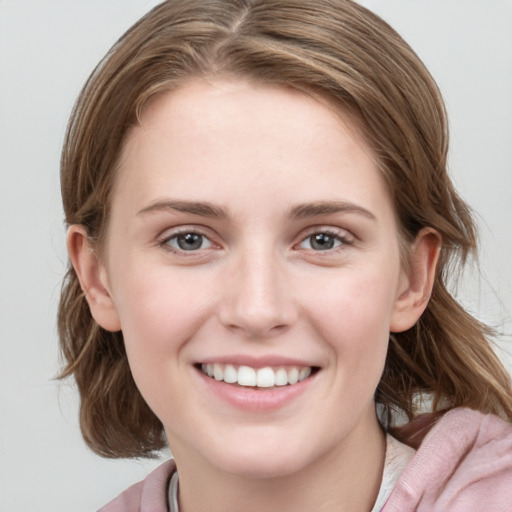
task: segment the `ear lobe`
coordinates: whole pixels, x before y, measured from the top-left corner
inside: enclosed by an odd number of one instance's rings
[[[410,270],[408,275],[403,274],[405,283],[396,301],[391,320],[390,332],[402,332],[412,327],[420,317],[426,308],[433,288],[441,243],[441,237],[438,232],[430,228],[424,228],[419,232],[411,249],[409,262]]]
[[[81,287],[84,293],[94,320],[102,327],[107,330],[112,332],[121,330],[120,322],[117,311],[108,288],[108,282],[105,267],[90,245],[88,236],[85,228],[81,225],[73,225],[69,227],[67,235],[67,246],[69,257],[80,282]]]

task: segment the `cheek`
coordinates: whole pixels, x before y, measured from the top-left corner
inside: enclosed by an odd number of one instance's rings
[[[313,304],[311,318],[317,330],[327,342],[333,353],[333,359],[340,368],[340,372],[335,372],[341,376],[353,375],[355,382],[361,382],[359,375],[372,376],[371,379],[377,386],[384,364],[388,345],[390,322],[395,300],[396,278],[392,270],[388,273],[377,269],[373,272],[350,269],[332,285],[325,287],[321,298],[319,294]]]
[[[183,347],[193,336],[203,323],[207,312],[209,293],[199,294],[190,279],[183,279],[178,275],[170,276],[168,272],[151,273],[149,268],[147,272],[132,272],[125,275],[130,276],[117,288],[119,299],[117,305],[126,349],[133,376],[139,388],[144,395],[159,387],[162,380],[173,376],[184,361],[181,356]]]
[[[384,267],[372,269],[368,267],[364,268],[352,268],[344,269],[332,279],[327,279],[322,287],[317,280],[316,289],[320,292],[309,296],[317,315],[325,320],[321,323],[335,332],[343,332],[350,337],[357,336],[361,333],[381,330],[388,331],[397,293],[398,273]],[[309,290],[315,289],[309,286]]]
[[[115,302],[121,321],[121,326],[126,340],[134,344],[144,344],[147,349],[160,347],[163,351],[168,345],[174,345],[187,335],[187,331],[192,331],[196,322],[201,317],[211,298],[206,281],[190,272],[178,271],[167,265],[141,261],[133,261],[124,270],[120,268],[118,274],[123,279],[118,281],[114,287],[116,294]]]

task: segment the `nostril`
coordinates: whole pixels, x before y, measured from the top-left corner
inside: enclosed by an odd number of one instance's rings
[[[272,322],[265,323],[249,322],[240,322],[239,324],[231,323],[225,327],[235,332],[237,332],[246,337],[255,339],[259,338],[274,337],[283,333],[290,327],[288,324],[281,323],[274,326]]]
[[[280,266],[274,254],[257,247],[249,247],[241,254],[240,259],[236,260],[230,276],[230,288],[223,294],[217,311],[221,322],[224,326],[232,330],[243,331],[246,336],[253,337],[262,337],[283,332],[294,322],[297,316],[295,309],[294,300],[289,293],[289,288],[286,284],[287,278],[286,273]]]

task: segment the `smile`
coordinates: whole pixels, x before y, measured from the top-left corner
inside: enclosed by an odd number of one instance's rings
[[[317,370],[313,367],[296,367],[298,366],[271,368],[273,367],[254,368],[242,365],[238,366],[230,364],[203,364],[199,366],[202,373],[213,379],[227,383],[245,387],[260,388],[271,388],[281,386],[291,386],[306,379]]]

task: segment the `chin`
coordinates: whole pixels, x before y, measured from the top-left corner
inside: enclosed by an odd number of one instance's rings
[[[255,456],[249,456],[243,455],[231,460],[220,461],[216,461],[217,467],[226,473],[231,475],[249,479],[270,479],[286,477],[302,469],[302,465],[298,459],[297,454],[293,457],[287,457],[280,454],[275,455]]]
[[[210,463],[225,473],[243,478],[257,479],[276,478],[285,477],[300,471],[308,466],[311,462],[304,448],[304,442],[301,446],[291,443],[286,444],[283,440],[266,443],[248,438],[243,445],[232,443],[229,449],[223,449],[214,454],[210,453]]]

